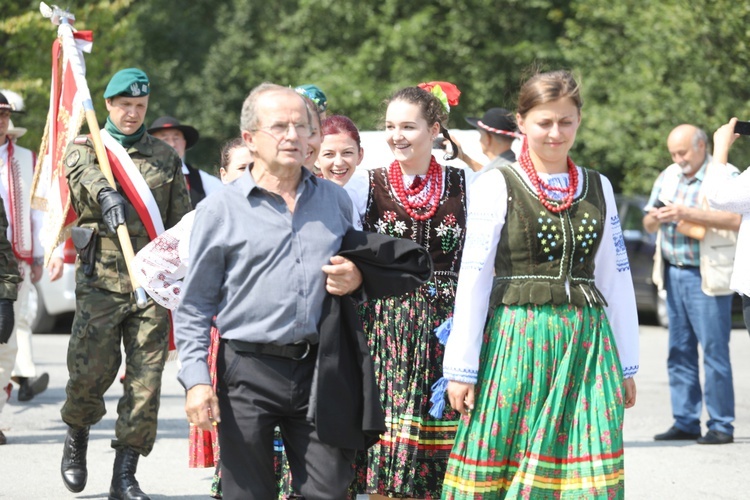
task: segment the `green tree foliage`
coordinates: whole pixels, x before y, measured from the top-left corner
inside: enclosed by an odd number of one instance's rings
[[[218,161],[218,144],[237,135],[241,103],[252,87],[266,80],[289,86],[313,82],[327,93],[331,112],[349,115],[363,130],[381,127],[385,99],[398,88],[432,80],[454,81],[463,92],[460,105],[452,110],[450,127],[465,128],[464,116],[476,116],[492,105],[513,109],[520,82],[534,69],[573,68],[584,84],[584,119],[574,157],[578,163],[600,169],[611,177],[618,191],[647,192],[658,171],[670,162],[665,143],[668,132],[680,122],[696,123],[710,133],[732,116],[750,119],[750,87],[745,81],[750,4],[718,0],[610,1],[598,0],[284,0],[148,0],[72,0],[68,5],[78,18],[76,27],[95,31],[94,52],[87,56],[88,81],[101,124],[107,114],[100,95],[113,71],[134,65],[147,71],[153,83],[147,124],[166,113],[200,129],[202,140],[188,153],[190,161],[210,170]],[[38,1],[2,0],[4,16],[0,24],[2,55],[0,87],[16,90],[25,96],[28,113],[15,121],[30,130],[21,142],[28,147],[38,147],[47,111],[51,43],[57,32],[38,12]],[[750,141],[740,141],[732,152],[731,160],[742,167],[750,162]]]
[[[452,112],[452,126],[464,125],[463,116],[481,113],[487,105],[512,106],[510,89],[516,89],[522,71],[535,59],[558,65],[561,59],[555,41],[561,32],[565,2],[541,0],[531,2],[509,1],[509,12],[498,10],[496,2],[485,0],[468,0],[457,6],[451,1],[337,0],[286,0],[271,4],[250,0],[232,0],[213,3],[200,17],[200,26],[171,26],[166,34],[156,28],[165,25],[163,19],[144,10],[138,15],[150,52],[148,60],[161,64],[152,69],[156,79],[170,80],[170,106],[164,107],[155,87],[155,99],[160,110],[193,121],[205,138],[190,154],[205,166],[216,156],[217,142],[237,135],[241,103],[252,87],[266,80],[292,86],[312,82],[326,91],[332,113],[347,114],[363,129],[378,128],[382,122],[383,102],[395,89],[425,81],[446,79],[457,84],[464,94],[461,105]],[[189,68],[172,69],[185,51],[186,42],[192,46]],[[526,23],[536,42],[532,43],[518,37],[517,25]],[[177,28],[189,33],[201,32],[199,43],[190,35],[180,42]],[[174,41],[165,47],[165,38]]]
[[[703,128],[709,135],[732,116],[750,119],[750,89],[746,77],[750,56],[747,45],[750,22],[750,4],[725,0],[665,1],[627,0],[616,2],[601,0],[578,0],[573,3],[574,16],[567,20],[565,33],[560,42],[565,58],[582,77],[584,93],[584,120],[578,138],[577,158],[585,159],[586,164],[602,170],[624,191],[648,193],[659,171],[671,162],[665,140],[672,128],[682,123],[691,123]],[[742,167],[750,163],[750,142],[740,140],[732,150],[730,161]]]

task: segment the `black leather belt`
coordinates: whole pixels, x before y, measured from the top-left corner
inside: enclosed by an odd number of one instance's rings
[[[691,265],[680,263],[676,263],[674,264],[670,264],[680,269],[698,269],[699,267],[700,266]]]
[[[292,344],[280,345],[276,344],[248,342],[234,339],[229,339],[225,341],[236,353],[251,353],[289,359],[298,361],[306,359],[312,353],[317,350],[317,344],[313,345],[306,341],[302,341]]]

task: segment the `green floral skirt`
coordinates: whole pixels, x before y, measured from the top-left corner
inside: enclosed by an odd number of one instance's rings
[[[473,412],[461,420],[444,480],[443,499],[501,499],[505,498],[560,499],[601,499],[624,498],[624,477],[622,432],[624,412],[623,376],[612,333],[603,308],[566,305],[525,305],[497,307],[488,323],[484,336]]]

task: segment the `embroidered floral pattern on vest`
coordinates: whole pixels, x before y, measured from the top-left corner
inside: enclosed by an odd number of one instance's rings
[[[597,228],[601,223],[596,218],[592,218],[588,212],[584,213],[580,224],[577,228],[576,240],[577,240],[582,248],[584,254],[588,255],[594,247],[594,242],[599,236]],[[583,262],[585,257],[581,256],[578,262]]]
[[[441,241],[441,247],[443,251],[447,253],[455,249],[460,239],[462,232],[461,228],[458,225],[456,218],[454,214],[448,214],[443,219],[440,225],[436,228],[436,232]]]
[[[374,169],[369,172],[370,180],[370,188],[368,194],[368,202],[364,219],[364,229],[395,237],[410,239],[429,250],[434,266],[433,278],[420,288],[420,292],[431,301],[452,301],[454,297],[463,246],[463,238],[465,234],[466,214],[465,177],[459,169],[448,167],[445,172],[445,181],[439,204],[433,217],[425,220],[415,220],[406,211],[390,183],[387,168]]]
[[[405,222],[397,219],[397,214],[392,211],[385,211],[380,218],[378,218],[374,226],[379,233],[388,235],[394,237],[403,237],[407,227]]]
[[[547,257],[549,261],[555,260],[555,253],[553,252],[557,247],[561,238],[561,231],[558,224],[559,220],[553,220],[548,212],[544,210],[539,212],[540,217],[537,220],[540,225],[540,229],[536,235],[542,246],[542,250],[545,254],[549,254]]]

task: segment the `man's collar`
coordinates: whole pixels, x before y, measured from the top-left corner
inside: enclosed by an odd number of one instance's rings
[[[687,179],[688,182],[692,182],[696,180],[702,182],[703,182],[706,172],[707,166],[710,162],[711,157],[707,153],[702,165],[699,169],[691,178]]]
[[[235,184],[242,192],[246,198],[255,189],[264,189],[258,186],[251,172],[254,164],[251,164],[244,174],[230,184]],[[309,170],[303,166],[300,166],[301,171],[300,184],[310,181],[316,186],[318,182],[318,178]]]
[[[499,156],[505,159],[510,161],[514,161],[516,160],[516,156],[514,152],[510,148],[500,154]]]
[[[133,149],[137,150],[140,153],[145,156],[153,156],[153,147],[156,139],[148,133],[144,133],[142,137],[131,146],[128,150]]]

